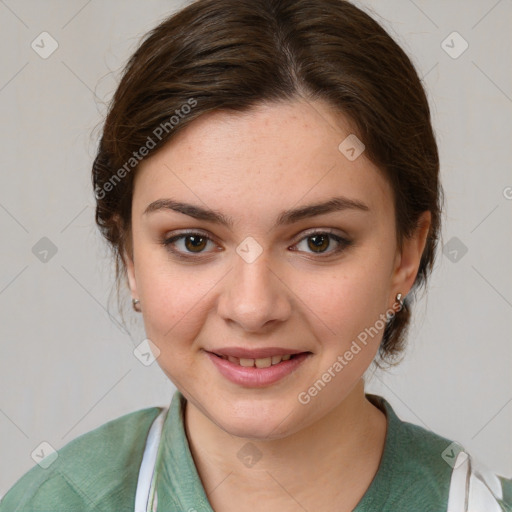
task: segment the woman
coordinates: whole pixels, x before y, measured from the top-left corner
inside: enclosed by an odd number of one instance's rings
[[[410,318],[410,293],[425,284],[432,268],[440,226],[441,194],[438,153],[425,92],[410,60],[379,24],[352,4],[338,0],[199,0],[154,28],[130,60],[109,109],[93,170],[97,225],[114,250],[119,283],[128,283],[135,311],[142,313],[149,347],[161,368],[178,389],[168,409],[148,408],[114,420],[66,445],[48,466],[31,469],[2,499],[0,511],[24,510],[294,511],[511,510],[512,482],[481,469],[457,444],[419,427],[401,421],[384,398],[364,393],[364,374],[372,362],[391,364],[402,351]]]

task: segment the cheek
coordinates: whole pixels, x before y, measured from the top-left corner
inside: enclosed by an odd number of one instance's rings
[[[158,345],[161,351],[165,351],[171,347],[175,349],[182,345],[191,344],[204,321],[210,296],[208,292],[214,287],[217,281],[215,272],[201,271],[196,267],[172,263],[161,249],[149,248],[140,251],[136,277],[138,290],[143,306],[143,315],[147,336]]]
[[[367,261],[359,259],[347,263],[337,270],[324,275],[320,274],[296,276],[301,282],[299,289],[304,290],[301,298],[311,312],[307,315],[311,318],[312,325],[316,325],[317,336],[325,342],[329,339],[331,344],[341,345],[350,345],[351,341],[357,337],[359,333],[374,325],[381,315],[387,310],[388,282],[386,274],[375,261]]]

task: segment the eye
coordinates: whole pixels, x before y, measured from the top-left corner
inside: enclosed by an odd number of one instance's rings
[[[297,247],[295,250],[321,255],[330,255],[340,253],[353,243],[351,241],[341,236],[328,231],[317,231],[315,232],[311,232],[304,237],[296,244],[291,247]]]
[[[162,244],[174,253],[184,257],[189,257],[189,255],[198,254],[202,254],[206,252],[212,252],[211,250],[207,251],[205,249],[209,246],[214,248],[216,245],[210,237],[202,233],[196,232],[186,232],[173,236],[162,241]]]
[[[160,241],[169,251],[181,258],[193,258],[213,252],[219,251],[218,246],[210,236],[200,232],[183,232]],[[322,257],[340,253],[353,243],[351,241],[339,235],[324,230],[322,231],[310,232],[291,247],[292,250],[315,254]]]

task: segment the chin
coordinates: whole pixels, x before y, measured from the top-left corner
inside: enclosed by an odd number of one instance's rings
[[[285,407],[283,403],[273,403],[255,402],[254,401],[231,403],[225,408],[223,407],[219,410],[211,412],[210,418],[223,430],[232,435],[242,438],[266,441],[264,440],[280,439],[289,435],[300,429],[297,421],[296,414],[292,411],[292,407],[297,407],[297,405]]]
[[[219,425],[224,431],[236,437],[258,441],[266,441],[284,438],[292,433],[285,425],[284,429],[278,420],[272,423],[267,421],[259,421],[254,418],[240,418],[238,419],[232,419],[229,421],[223,421]]]

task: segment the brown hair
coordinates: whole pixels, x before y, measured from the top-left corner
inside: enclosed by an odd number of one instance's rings
[[[130,244],[133,179],[138,162],[157,149],[197,117],[214,110],[246,111],[259,104],[305,98],[309,101],[324,100],[353,123],[356,135],[366,144],[365,155],[383,171],[394,191],[398,243],[412,233],[422,212],[431,211],[432,223],[413,289],[424,285],[432,269],[439,232],[442,192],[439,180],[439,158],[425,91],[410,59],[381,26],[362,10],[343,0],[197,0],[162,22],[148,34],[128,62],[110,105],[92,172],[97,203],[96,220],[101,232],[110,244],[115,256],[118,297],[120,280],[125,278],[123,254]],[[409,298],[404,307],[386,326],[379,352],[381,361],[391,363],[402,350],[410,318]]]

